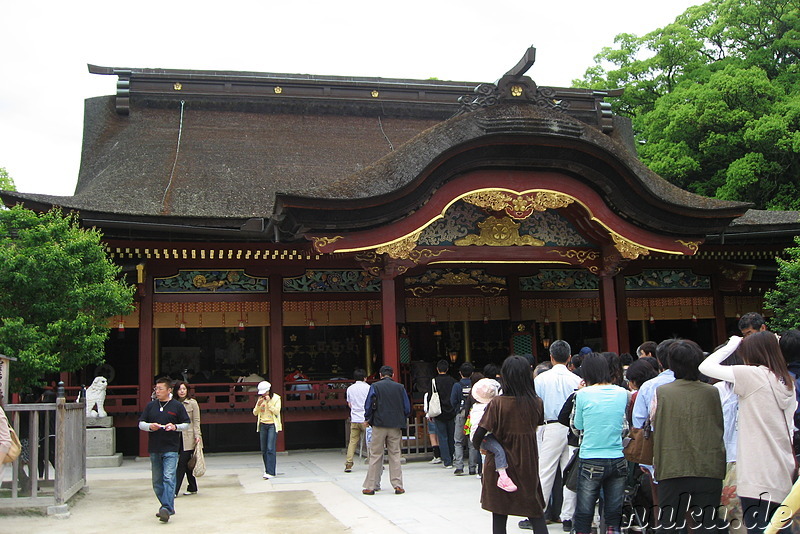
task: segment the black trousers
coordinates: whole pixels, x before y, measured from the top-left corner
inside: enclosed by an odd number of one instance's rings
[[[183,482],[184,474],[188,482],[187,489],[188,492],[196,492],[198,491],[196,479],[192,473],[187,467],[188,463],[192,456],[194,451],[192,450],[187,451],[181,450],[179,456],[177,466],[176,477],[175,494],[178,495]]]
[[[781,504],[766,500],[744,497],[740,497],[743,513],[743,520],[748,534],[762,534],[766,528],[773,514]]]
[[[723,480],[703,477],[682,477],[658,481],[658,497],[660,508],[661,526],[660,533],[669,534],[685,529],[686,516],[688,512],[693,523],[697,525],[696,532],[711,534],[724,534],[728,532],[727,523],[719,512]]]

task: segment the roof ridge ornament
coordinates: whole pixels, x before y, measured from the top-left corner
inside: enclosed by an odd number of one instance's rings
[[[506,101],[524,101],[538,106],[564,112],[569,106],[569,102],[557,99],[555,90],[548,87],[538,87],[534,81],[525,74],[535,62],[536,48],[529,47],[519,62],[494,84],[486,83],[480,84],[474,88],[474,95],[465,95],[457,99],[462,107],[456,115],[492,106],[498,103]]]

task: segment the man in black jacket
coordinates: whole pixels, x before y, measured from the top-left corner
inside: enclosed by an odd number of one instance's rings
[[[383,454],[384,446],[388,453],[390,481],[396,495],[404,493],[401,466],[401,452],[402,428],[405,428],[411,412],[411,408],[408,396],[403,386],[392,380],[393,368],[384,364],[379,371],[381,379],[370,386],[365,403],[365,419],[372,428],[368,471],[363,486],[363,495],[374,495],[379,483],[382,470]]]
[[[445,468],[452,468],[455,449],[455,442],[454,438],[455,426],[456,407],[452,405],[450,397],[453,387],[457,383],[453,377],[448,374],[449,364],[446,360],[442,359],[437,362],[437,375],[432,381],[439,396],[442,413],[434,419],[436,431],[439,441],[442,461]]]

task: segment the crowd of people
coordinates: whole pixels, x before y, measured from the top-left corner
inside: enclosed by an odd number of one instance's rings
[[[758,313],[748,313],[738,323],[742,336],[734,336],[709,354],[692,340],[676,339],[642,343],[634,357],[608,352],[595,352],[586,346],[575,355],[564,339],[551,343],[547,365],[536,365],[532,357],[509,356],[500,368],[490,364],[478,373],[469,361],[460,365],[457,378],[449,375],[449,361],[440,360],[424,401],[435,454],[431,464],[441,464],[457,476],[476,475],[482,478],[481,506],[492,514],[493,533],[505,533],[508,515],[525,517],[518,527],[545,534],[548,518],[561,522],[564,533],[589,534],[601,527],[611,534],[636,521],[637,528],[668,533],[686,530],[762,534],[796,480],[798,467],[794,447],[800,443],[794,436],[800,425],[800,330],[772,333]],[[391,482],[396,494],[404,493],[400,463],[400,433],[411,410],[403,386],[392,380],[392,368],[382,368],[380,382],[369,386],[360,375],[347,392],[352,413],[351,436],[344,471],[352,472],[354,448],[363,433],[372,431],[369,468],[362,493],[372,496],[380,487],[384,449],[388,450]],[[626,457],[632,427],[652,441],[652,454],[645,463],[634,463]]]

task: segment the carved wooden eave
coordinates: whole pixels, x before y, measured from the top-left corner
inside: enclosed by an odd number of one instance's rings
[[[676,255],[693,255],[702,241],[702,237],[660,235],[634,225],[620,217],[607,206],[597,192],[585,184],[559,173],[514,171],[474,171],[442,186],[430,200],[403,220],[370,230],[332,235],[315,233],[306,235],[318,253],[369,253],[375,263],[381,255],[385,260],[415,265],[450,263],[558,263],[583,267],[596,272],[604,270],[601,246],[611,246],[622,260],[633,260],[654,252]],[[543,241],[518,234],[519,222],[535,212],[549,209],[563,210],[595,245],[587,247],[547,247]],[[487,212],[486,219],[478,224],[479,231],[444,246],[418,244],[421,233],[437,221],[446,217],[448,209],[460,200],[478,206]]]

